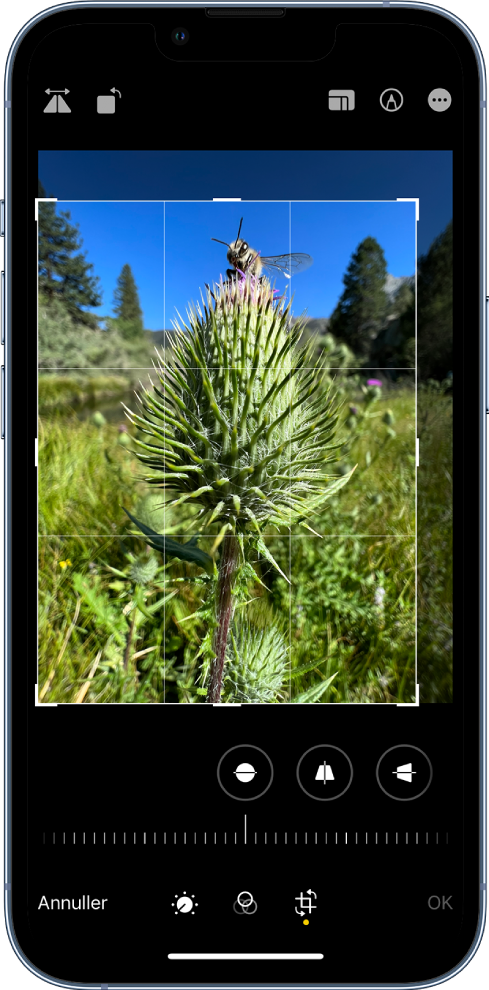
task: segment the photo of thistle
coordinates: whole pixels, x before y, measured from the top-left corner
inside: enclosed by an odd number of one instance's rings
[[[416,703],[416,374],[409,308],[414,305],[415,219],[414,203],[175,203],[155,204],[143,221],[157,230],[164,209],[161,240],[164,278],[139,299],[139,283],[149,272],[137,272],[137,250],[122,266],[115,293],[115,315],[90,331],[111,355],[120,352],[120,364],[54,365],[55,322],[65,320],[65,341],[80,325],[58,291],[53,307],[40,277],[39,372],[39,593],[40,615],[39,700],[72,703],[154,703],[177,704]],[[147,330],[145,298],[154,299],[162,306],[163,330]],[[450,388],[441,382],[437,400],[442,431],[449,411]],[[97,204],[78,209],[86,245]],[[424,398],[417,385],[422,409],[432,407],[431,392]],[[341,245],[325,233],[343,230]],[[135,204],[104,204],[116,211]]]

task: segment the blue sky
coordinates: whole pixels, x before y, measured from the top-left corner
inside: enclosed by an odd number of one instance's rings
[[[188,301],[197,298],[198,289],[224,275],[228,265],[225,246],[214,243],[210,238],[215,237],[228,242],[236,239],[240,217],[244,217],[241,234],[263,257],[292,251],[308,253],[315,259],[312,267],[293,276],[291,280],[277,278],[276,285],[282,292],[289,284],[294,296],[293,310],[297,316],[306,309],[311,317],[324,317],[330,315],[343,288],[342,277],[353,251],[365,236],[374,236],[386,252],[388,271],[395,275],[412,275],[415,268],[415,203],[291,203],[243,203],[166,203],[165,208],[165,314],[168,327],[176,308],[184,312]]]
[[[294,276],[292,280],[277,279],[277,287],[282,291],[289,285],[294,295],[293,311],[297,316],[305,310],[313,317],[330,316],[343,288],[342,278],[353,251],[367,235],[376,238],[385,251],[388,271],[395,276],[413,274],[415,266],[415,203],[316,202],[282,203],[251,202],[233,203],[186,202],[166,203],[100,203],[62,202],[58,208],[70,211],[72,220],[79,224],[84,249],[100,280],[103,296],[102,306],[93,312],[107,316],[112,310],[112,299],[117,277],[126,262],[131,266],[139,292],[145,328],[153,330],[171,327],[177,309],[184,315],[188,303],[199,298],[200,289],[224,275],[227,266],[226,247],[212,242],[212,236],[227,241],[235,240],[240,220],[243,215],[242,236],[264,256],[299,251],[310,254],[314,260],[312,267]]]
[[[39,176],[47,195],[70,201],[73,218],[79,221],[86,251],[101,278],[105,299],[99,313],[110,313],[116,277],[125,261],[133,268],[148,329],[168,328],[175,304],[180,308],[197,295],[199,286],[217,276],[225,265],[225,249],[209,241],[212,235],[227,241],[235,236],[236,219],[245,214],[243,233],[262,254],[288,251],[288,226],[279,215],[249,203],[235,204],[219,219],[219,205],[211,202],[214,197],[238,196],[245,200],[362,200],[395,200],[399,197],[419,197],[418,254],[424,254],[452,217],[452,155],[451,151],[124,151],[68,151],[46,150],[39,152]],[[322,216],[318,208],[295,214],[293,248],[314,255],[313,268],[292,278],[295,312],[307,307],[310,316],[328,315],[342,290],[341,278],[352,251],[367,233],[378,238],[386,253],[389,271],[396,275],[414,272],[410,224],[413,206],[353,206],[350,214],[339,205]],[[162,204],[84,204],[73,200],[138,200],[207,200],[205,210],[191,206],[191,223],[181,215],[168,216],[167,245],[171,234],[172,248],[167,250],[165,296],[161,279],[163,243],[159,239]]]

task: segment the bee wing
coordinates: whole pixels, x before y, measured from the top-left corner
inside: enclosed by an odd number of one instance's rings
[[[271,273],[278,272],[282,275],[288,278],[299,271],[304,271],[312,265],[313,259],[310,255],[303,253],[288,253],[280,255],[265,257],[260,257],[262,268]]]

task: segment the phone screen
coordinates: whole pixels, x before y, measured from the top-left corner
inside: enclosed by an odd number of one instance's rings
[[[11,615],[26,651],[11,630],[13,797],[11,922],[18,948],[36,970],[58,981],[146,983],[422,983],[454,970],[468,955],[480,928],[479,815],[479,459],[482,365],[479,334],[481,102],[477,60],[468,38],[449,20],[425,11],[273,9],[259,18],[198,9],[64,11],[34,25],[20,45],[13,76],[26,128],[11,128],[13,296],[8,381]]]

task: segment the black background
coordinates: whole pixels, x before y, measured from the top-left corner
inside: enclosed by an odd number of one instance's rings
[[[456,3],[444,3],[445,9],[449,9],[463,20],[475,35],[482,49],[483,55],[489,56],[485,50],[487,33],[483,23],[484,7],[474,3]],[[45,8],[36,4],[29,4],[25,3],[9,10],[9,31],[4,30],[1,41],[6,56],[8,52],[8,47],[17,33],[29,19]],[[454,986],[473,986],[476,978],[476,971],[487,957],[487,936],[476,957],[465,970],[454,978]],[[11,978],[15,980],[17,986],[26,986],[39,982],[28,973],[13,953],[11,949],[7,947],[8,957],[13,968]]]

